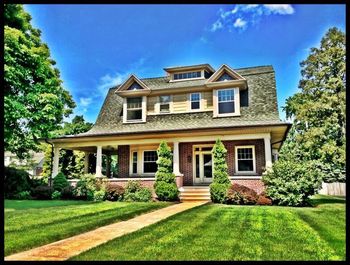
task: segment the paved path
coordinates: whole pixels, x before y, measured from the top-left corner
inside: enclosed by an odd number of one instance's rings
[[[124,221],[101,227],[92,231],[88,232],[52,243],[26,251],[18,253],[5,257],[5,260],[44,260],[57,261],[66,260],[87,250],[121,236],[138,230],[142,228],[158,222],[168,217],[181,212],[206,203],[207,202],[187,202],[173,205],[148,213],[136,217],[126,221]]]

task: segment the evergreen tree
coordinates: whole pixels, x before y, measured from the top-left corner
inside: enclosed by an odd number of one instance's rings
[[[225,201],[227,191],[231,183],[228,177],[226,158],[227,150],[221,140],[217,139],[215,144],[212,150],[214,166],[213,173],[213,181],[210,185],[210,189],[211,199],[213,202],[224,203]]]
[[[165,141],[162,141],[159,146],[157,150],[158,158],[157,162],[158,168],[155,177],[156,179],[154,184],[154,188],[159,200],[164,201],[173,201],[178,199],[179,192],[176,183],[176,177],[174,173],[173,175],[172,168],[172,153],[170,148]]]
[[[325,182],[345,181],[345,121],[346,117],[345,110],[346,67],[345,62],[345,33],[336,28],[330,28],[322,39],[319,48],[312,48],[309,56],[300,64],[302,68],[301,72],[302,78],[299,83],[300,92],[287,99],[285,109],[287,118],[293,118],[293,126],[291,132],[281,150],[281,158],[285,157],[297,161],[317,161],[322,167],[322,177]]]

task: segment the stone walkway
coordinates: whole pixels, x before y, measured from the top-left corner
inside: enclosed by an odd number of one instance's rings
[[[175,214],[182,212],[197,206],[204,204],[208,202],[187,202],[177,204],[148,213],[136,217],[129,220],[116,223],[98,228],[94,230],[52,243],[26,251],[18,253],[5,257],[5,260],[16,260],[20,261],[29,260],[38,260],[59,261],[66,260],[83,252],[116,238],[135,231],[160,221]]]

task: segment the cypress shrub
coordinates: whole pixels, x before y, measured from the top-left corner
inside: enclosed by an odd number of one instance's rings
[[[65,188],[68,186],[69,186],[69,182],[67,180],[65,175],[61,172],[54,177],[53,182],[53,189],[60,192]]]

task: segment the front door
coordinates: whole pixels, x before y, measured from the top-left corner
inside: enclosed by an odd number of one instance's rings
[[[212,182],[213,174],[213,161],[211,151],[196,151],[195,154],[194,158],[195,174],[194,179],[194,183],[199,184],[211,183]]]

